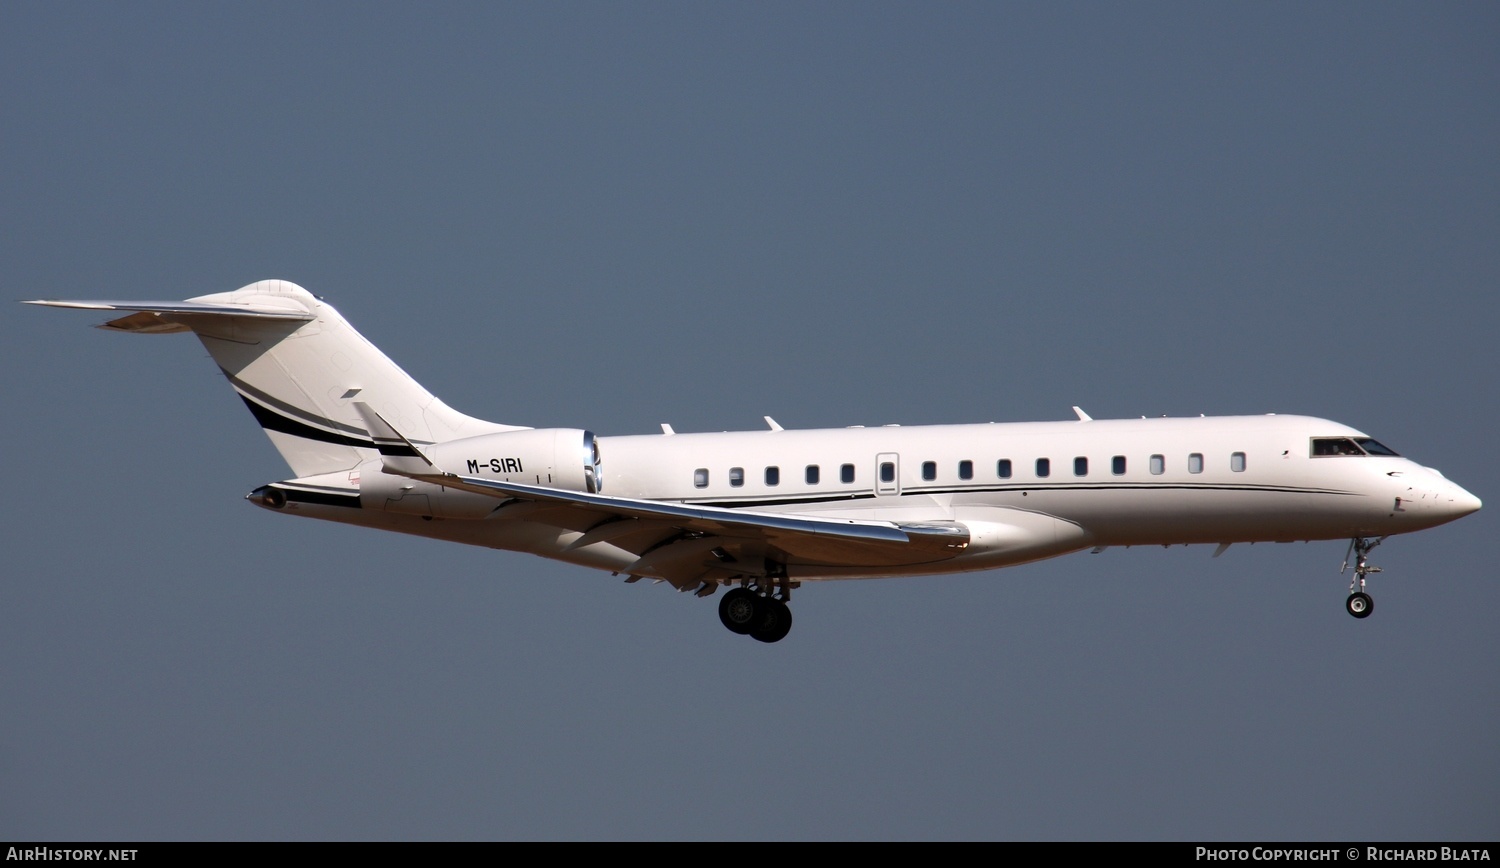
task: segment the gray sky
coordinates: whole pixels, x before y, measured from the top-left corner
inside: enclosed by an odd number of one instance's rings
[[[1500,264],[1500,8],[1491,3],[122,4],[7,2],[0,33],[0,240],[9,297],[182,298],[283,277],[318,293],[454,408],[502,422],[626,433],[758,428],[765,413],[789,427],[1070,418],[1075,403],[1097,418],[1295,411],[1347,422],[1448,475],[1492,505],[1475,516],[1379,548],[1370,620],[1345,615],[1342,543],[1115,550],[978,575],[804,585],[790,638],[771,647],[728,634],[709,601],[538,558],[276,516],[241,502],[251,487],[291,475],[194,339],[93,332],[101,316],[11,306],[0,319],[0,372],[11,485],[0,606],[0,839],[1500,839],[1500,596],[1491,549],[1500,494],[1495,327]]]

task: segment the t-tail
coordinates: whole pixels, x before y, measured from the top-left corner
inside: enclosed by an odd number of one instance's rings
[[[293,282],[265,279],[231,292],[210,294],[183,301],[144,302],[39,300],[28,303],[58,307],[129,312],[100,326],[105,330],[143,334],[195,333],[298,478],[355,469],[377,449],[356,404],[371,406],[414,444],[425,445],[488,434],[525,429],[483,421],[452,409],[425,389],[359,333],[332,307]]]

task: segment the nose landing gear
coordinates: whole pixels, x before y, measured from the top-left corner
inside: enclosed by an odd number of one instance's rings
[[[1385,537],[1379,537],[1372,541],[1358,537],[1352,539],[1340,572],[1341,575],[1349,568],[1351,554],[1354,559],[1354,573],[1350,585],[1350,594],[1346,601],[1346,609],[1351,616],[1362,619],[1368,617],[1373,610],[1373,599],[1365,592],[1366,576],[1381,572],[1381,568],[1368,563],[1368,553],[1381,543]]]

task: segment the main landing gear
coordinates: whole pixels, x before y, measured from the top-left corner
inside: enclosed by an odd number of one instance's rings
[[[1352,539],[1340,573],[1344,573],[1350,565],[1350,556],[1354,557],[1354,575],[1351,579],[1350,594],[1346,601],[1346,609],[1353,617],[1362,619],[1368,617],[1373,610],[1373,599],[1365,592],[1366,576],[1375,573],[1381,572],[1381,568],[1368,563],[1368,553],[1381,543],[1385,537],[1376,538],[1373,541],[1357,537]]]
[[[719,616],[725,627],[736,634],[747,635],[761,642],[774,643],[788,635],[792,622],[792,614],[786,602],[789,598],[789,590],[784,587],[774,596],[758,586],[751,585],[731,589],[725,593],[719,604]]]

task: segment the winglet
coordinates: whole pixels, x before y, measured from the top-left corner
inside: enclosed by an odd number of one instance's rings
[[[771,417],[767,415],[763,417],[771,431],[781,431],[785,429]]]
[[[433,474],[438,470],[413,444],[397,431],[366,403],[356,401],[351,404],[361,416],[373,441],[382,458],[382,467],[385,472],[404,476]]]
[[[1091,417],[1078,406],[1075,405],[1071,407],[1078,417],[1078,421],[1083,422],[1093,421]]]

